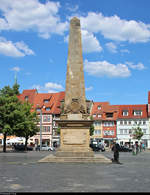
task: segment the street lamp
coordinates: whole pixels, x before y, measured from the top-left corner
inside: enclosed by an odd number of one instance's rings
[[[40,108],[38,104],[37,103],[37,108],[39,108],[40,110],[40,152],[42,149],[42,108]]]

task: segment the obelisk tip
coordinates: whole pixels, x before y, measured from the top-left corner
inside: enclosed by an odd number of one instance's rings
[[[73,17],[70,22],[72,24],[76,26],[80,26],[80,19],[76,18],[78,17]]]

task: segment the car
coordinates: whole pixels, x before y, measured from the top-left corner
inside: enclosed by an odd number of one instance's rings
[[[46,145],[42,145],[42,146],[41,150],[44,151],[54,151],[54,148]],[[36,151],[40,151],[40,145],[38,145],[35,149]]]
[[[25,151],[25,145],[21,144],[22,145],[16,144],[18,145],[13,145],[13,149],[17,151]],[[27,151],[32,151],[33,149],[33,147],[31,146],[27,146]]]
[[[132,152],[132,148],[126,147],[128,146],[120,146],[120,151],[123,152]]]
[[[132,152],[132,148],[126,147],[128,146],[119,145],[119,152]],[[113,152],[113,148],[112,146],[112,150]]]
[[[101,151],[102,152],[106,151],[105,150],[104,146],[101,144],[97,144],[91,143],[90,146],[91,147],[93,151],[97,152]]]

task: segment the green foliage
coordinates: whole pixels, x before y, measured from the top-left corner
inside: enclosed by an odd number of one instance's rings
[[[27,141],[29,138],[30,137],[34,136],[38,131],[39,133],[39,127],[37,125],[39,121],[39,119],[35,111],[31,112],[32,105],[28,102],[25,102],[21,104],[20,108],[19,117],[17,118],[17,122],[13,129],[16,136],[23,137],[25,137],[26,141],[25,145],[26,145],[27,148]]]
[[[14,127],[16,124],[18,116],[19,110],[20,112],[20,107],[21,103],[18,99],[16,95],[16,92],[18,92],[9,86],[6,86],[0,90],[0,134],[1,132],[4,136],[4,144],[3,151],[6,152],[6,136],[9,135],[13,135],[14,132],[13,131]]]
[[[13,90],[16,95],[19,95],[19,87],[20,87],[18,83],[17,85],[17,81],[13,86]]]
[[[27,102],[23,103],[17,98],[17,94],[19,94],[19,85],[16,83],[11,89],[9,86],[5,86],[4,88],[0,90],[0,131],[4,136],[4,144],[3,151],[6,152],[6,136],[9,135],[15,135],[23,137],[27,138],[26,139],[26,144],[27,146],[27,141],[29,137],[35,135],[39,130],[40,129],[36,126],[39,120],[35,111],[31,112],[32,105]]]
[[[137,139],[140,140],[144,133],[143,133],[141,128],[139,127],[135,128],[132,130],[134,131],[133,134],[133,139]]]
[[[58,136],[59,134],[60,136],[60,127],[58,127],[56,132]]]
[[[13,128],[16,122],[16,117],[17,119],[16,113],[20,108],[20,104],[21,104],[18,99],[13,90],[13,89],[8,86],[7,86],[0,90],[0,132],[4,134],[11,135],[12,135],[13,131]]]
[[[92,136],[94,132],[94,127],[93,123],[90,127],[90,136]]]

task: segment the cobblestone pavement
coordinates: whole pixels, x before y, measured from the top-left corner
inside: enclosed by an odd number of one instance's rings
[[[120,152],[120,159],[121,165],[117,164],[109,164],[87,163],[38,163],[38,160],[48,155],[50,153],[46,151],[37,152],[35,151],[31,151],[27,152],[10,152],[4,153],[0,152],[0,192],[150,192],[150,151],[145,151],[140,153],[136,156],[133,156],[132,153],[126,153]],[[104,152],[102,154],[109,158],[112,158],[113,154],[112,152]]]

